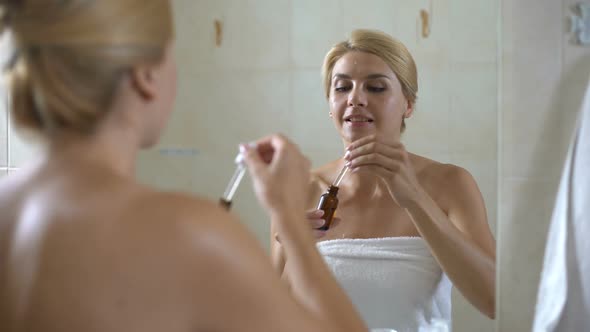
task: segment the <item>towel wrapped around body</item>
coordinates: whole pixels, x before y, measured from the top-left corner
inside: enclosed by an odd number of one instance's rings
[[[424,327],[443,322],[451,327],[451,283],[432,255],[425,241],[418,237],[391,237],[389,238],[354,239],[341,239],[318,242],[317,246],[334,275],[363,317],[369,328],[391,328],[399,332],[412,331],[420,331]]]

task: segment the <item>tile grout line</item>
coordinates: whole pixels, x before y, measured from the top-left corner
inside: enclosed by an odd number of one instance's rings
[[[502,114],[503,110],[503,102],[504,74],[503,76],[504,64],[503,58],[504,52],[504,41],[503,34],[504,28],[503,9],[504,11],[503,1],[498,1],[497,9],[497,34],[496,38],[497,46],[497,91],[497,144],[496,151],[497,155],[496,174],[497,178],[496,189],[496,221],[495,230],[497,243],[500,239],[501,220],[504,210],[502,205],[503,193],[503,161],[504,141],[503,136],[504,132],[502,127],[504,119]],[[500,314],[499,304],[502,294],[500,285],[501,277],[500,271],[497,267],[501,265],[501,253],[497,248],[496,277],[496,319],[495,330],[499,332],[501,329],[498,318]]]

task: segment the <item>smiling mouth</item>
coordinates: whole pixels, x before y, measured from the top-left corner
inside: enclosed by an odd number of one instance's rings
[[[372,119],[364,117],[353,116],[345,118],[345,122],[352,123],[372,123],[373,121]]]

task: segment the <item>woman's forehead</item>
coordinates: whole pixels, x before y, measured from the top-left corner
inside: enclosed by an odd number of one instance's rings
[[[390,77],[395,77],[394,73],[388,65],[377,55],[365,52],[356,51],[352,51],[345,54],[335,63],[332,74],[334,76],[338,74],[344,74],[350,76],[365,76],[375,74],[383,74]]]

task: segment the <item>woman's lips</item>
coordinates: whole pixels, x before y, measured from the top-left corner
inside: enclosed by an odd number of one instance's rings
[[[350,117],[345,118],[345,124],[346,122],[349,126],[357,128],[358,127],[363,127],[368,126],[373,124],[373,120],[367,117],[361,116],[348,116]]]

